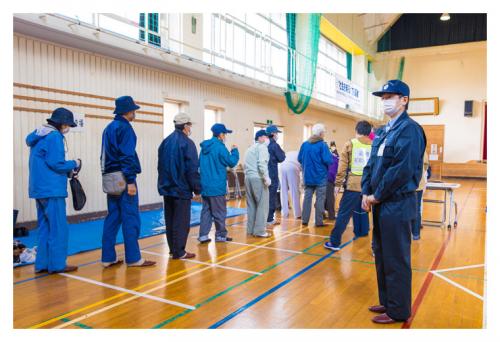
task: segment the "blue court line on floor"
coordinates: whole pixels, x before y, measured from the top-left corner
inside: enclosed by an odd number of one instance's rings
[[[241,313],[245,311],[260,301],[289,283],[317,265],[327,259],[338,251],[332,251],[304,268],[290,277],[283,281],[246,304],[222,319],[209,327],[209,329],[216,329],[235,317]],[[340,246],[341,249],[353,242],[356,238],[356,237]]]
[[[30,278],[21,280],[13,283],[14,286],[17,285],[34,280],[46,277],[50,275],[52,275],[48,273],[46,273],[41,275],[32,277]],[[78,267],[83,267],[97,263],[101,261],[101,259],[82,264],[78,265]],[[152,248],[165,244],[165,242],[161,242],[156,244],[150,245],[143,248],[144,249]],[[244,223],[247,221],[245,220],[241,221],[235,222],[233,223],[225,225],[227,226],[231,226]],[[86,252],[81,252],[84,253]],[[119,254],[122,255],[124,254]]]

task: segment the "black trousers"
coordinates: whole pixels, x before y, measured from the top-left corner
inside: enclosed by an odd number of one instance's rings
[[[325,208],[328,213],[328,219],[332,220],[336,218],[335,209],[335,191],[334,193],[335,184],[332,182],[327,181],[327,186],[326,193]]]
[[[372,243],[375,259],[380,304],[386,307],[388,316],[395,320],[406,321],[411,315],[411,306],[412,302],[411,295],[412,274],[411,267],[411,234],[412,222],[416,213],[416,195],[396,202],[383,202],[373,207],[373,239]]]
[[[170,252],[172,253],[174,258],[182,257],[186,253],[185,249],[190,228],[191,200],[189,199],[182,199],[168,196],[164,196],[164,211],[167,240]]]
[[[277,196],[278,188],[278,181],[272,179],[272,183],[269,187],[269,211],[268,215],[267,222],[272,222],[274,219],[274,215],[277,207],[277,203],[278,195]]]

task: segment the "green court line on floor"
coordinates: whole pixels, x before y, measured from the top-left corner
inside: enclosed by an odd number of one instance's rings
[[[234,289],[243,285],[258,277],[258,275],[253,275],[232,286],[231,286],[220,292],[214,295],[195,305],[196,309],[203,306],[227,293]],[[184,316],[192,311],[191,309],[187,309],[182,312],[173,316],[170,318],[155,325],[152,329],[159,329],[183,316]],[[259,272],[263,274],[292,259],[302,254],[294,254],[284,259],[279,262],[268,267]],[[310,246],[302,251],[305,254],[311,249],[322,243],[323,243],[324,239]]]
[[[77,322],[76,322],[72,324],[80,328],[87,329],[93,329],[93,328],[87,325]],[[62,318],[61,321],[65,322],[69,322],[71,320],[67,318]]]

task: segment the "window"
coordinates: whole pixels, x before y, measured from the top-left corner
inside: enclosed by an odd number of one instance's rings
[[[171,134],[174,130],[174,122],[173,122],[175,115],[177,115],[182,109],[182,104],[179,102],[172,101],[168,101],[164,103],[163,124],[163,130],[164,128],[163,134],[164,138]]]
[[[204,52],[203,58],[205,62],[216,65],[227,70],[282,87],[286,87],[287,69],[287,47],[286,18],[285,14],[274,14],[250,13],[241,15],[222,13],[206,13],[204,19],[203,48],[211,52]]]
[[[140,13],[139,18],[139,26],[145,29],[146,25],[146,19],[147,17],[147,30],[154,32],[159,33],[159,13],[148,13],[146,17],[145,13]],[[155,34],[148,31],[148,43],[157,46],[161,47],[161,39],[160,35]],[[141,29],[139,31],[139,39],[145,42],[145,31]]]
[[[335,73],[346,78],[347,78],[347,53],[339,47],[323,36],[320,36],[318,58],[315,86],[316,97],[321,100],[344,108],[347,107],[345,103],[337,100],[334,98],[335,90]]]
[[[305,124],[303,128],[303,141],[305,141],[309,139],[309,138],[312,134],[312,125],[310,124]]]
[[[207,107],[204,111],[204,140],[212,138],[213,134],[211,130],[211,128],[215,123],[220,122],[220,112],[223,110],[211,107]]]

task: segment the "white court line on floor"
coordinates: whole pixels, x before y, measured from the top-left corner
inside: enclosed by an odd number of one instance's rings
[[[52,328],[55,329],[63,328],[106,311],[107,311],[121,305],[140,297],[141,296],[132,296],[116,303],[106,306],[102,308],[83,315],[72,320],[56,326]],[[142,294],[147,294],[158,290],[187,278],[194,275],[202,272],[211,268],[212,267],[206,267],[196,271],[189,273],[170,282],[165,283],[158,286],[149,290],[142,292]],[[232,260],[238,257],[249,253],[257,249],[253,248],[243,252],[225,260],[221,261],[220,263]],[[288,234],[272,240],[258,246],[265,246],[285,238],[293,234]]]
[[[468,269],[475,268],[484,267],[484,264],[477,264],[475,265],[470,265],[457,267],[444,269],[437,269],[433,271],[437,272],[441,272],[439,273],[445,272],[457,270]]]
[[[483,297],[476,293],[453,281],[450,279],[438,273],[440,272],[437,271],[430,271],[432,274],[442,279],[451,284],[464,291],[477,298],[481,300],[484,300]]]
[[[241,272],[253,274],[262,275],[262,273],[234,267],[219,265],[215,263],[211,263],[190,259],[183,259],[182,261],[205,265],[218,268],[231,270]],[[148,251],[141,250],[142,253],[154,255],[166,258],[169,258],[164,254]]]
[[[170,300],[154,296],[140,292],[113,285],[101,282],[88,278],[77,276],[72,274],[62,273],[58,273],[62,276],[78,280],[100,286],[116,290],[122,292],[126,292],[135,295],[135,296],[147,298],[153,300],[180,307],[193,310],[196,308],[193,306]]]
[[[102,308],[83,315],[64,323],[54,327],[51,329],[60,329],[78,322],[88,318],[92,317],[101,313],[112,309],[126,303],[139,298],[139,296],[134,296],[127,298],[113,304],[108,305]],[[206,267],[193,272],[187,274],[174,280],[167,282],[156,287],[143,292],[141,293],[148,294],[154,292],[163,288],[167,286],[178,282],[187,278],[191,276],[202,272],[206,270],[210,269],[210,267]]]
[[[250,246],[262,249],[266,249],[279,251],[297,254],[301,254],[304,252],[293,250],[285,249],[273,247],[261,246],[255,246],[250,244],[239,242],[231,241],[225,242],[228,243],[240,245]]]

